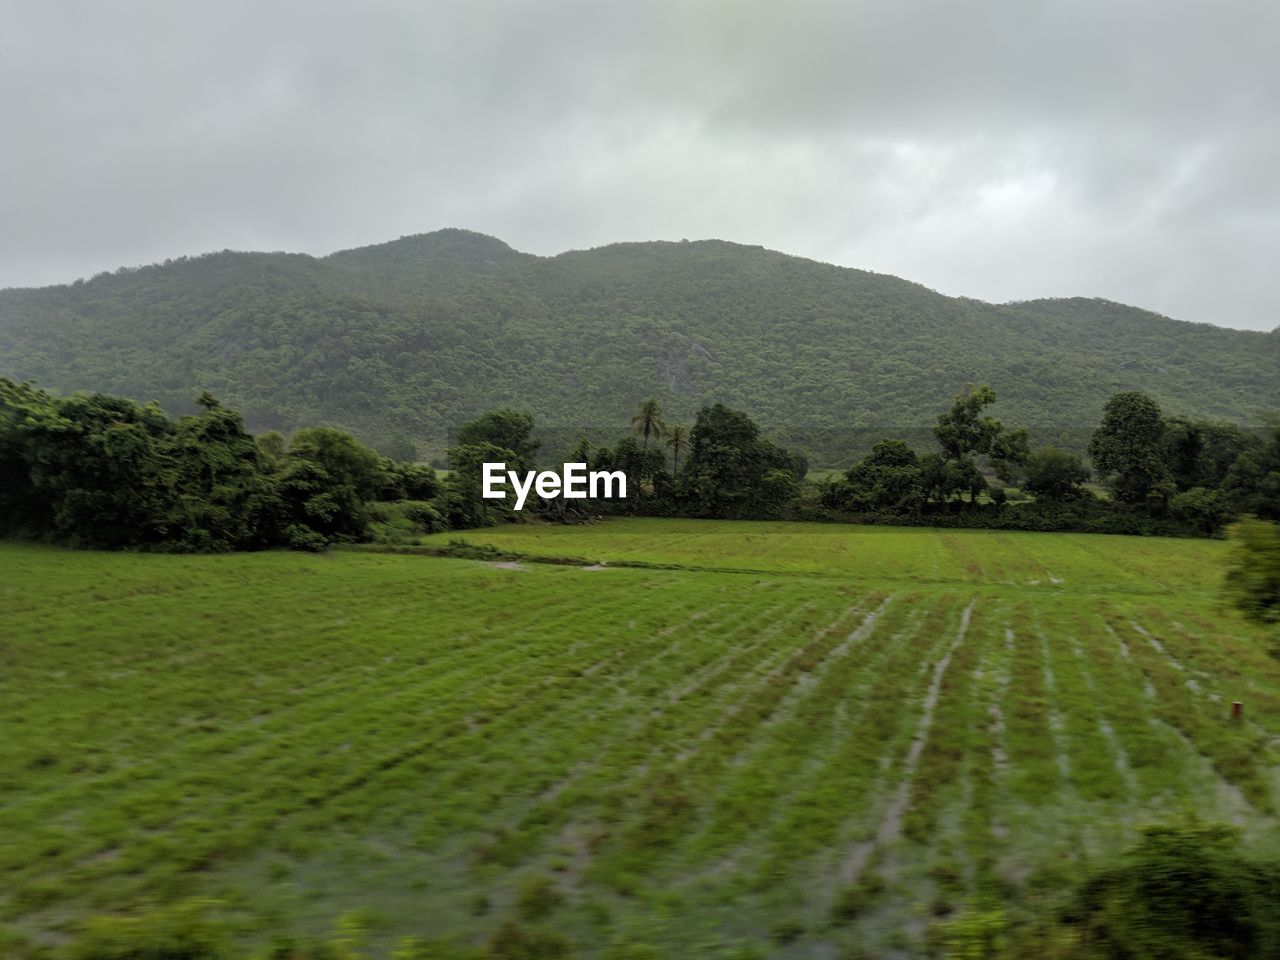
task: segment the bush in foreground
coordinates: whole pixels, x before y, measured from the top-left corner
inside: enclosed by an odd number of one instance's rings
[[[977,904],[934,932],[934,944],[945,956],[999,960],[1032,956],[1053,960],[1240,960],[1280,956],[1280,863],[1251,861],[1244,856],[1239,833],[1234,827],[1188,819],[1146,827],[1136,847],[1115,863],[1095,871],[1082,882],[1056,917],[1017,932],[1004,904]]]
[[[1262,623],[1280,623],[1280,525],[1250,518],[1233,526],[1230,531],[1233,548],[1227,579],[1227,589],[1238,608],[1249,618]]]

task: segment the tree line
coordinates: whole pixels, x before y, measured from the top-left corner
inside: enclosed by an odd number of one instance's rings
[[[565,454],[564,462],[585,463],[592,471],[622,471],[628,478],[628,499],[617,501],[570,501],[560,496],[534,502],[532,512],[557,521],[580,520],[607,513],[718,518],[779,516],[798,497],[807,471],[807,461],[764,438],[759,427],[746,413],[718,404],[702,408],[691,428],[664,423],[659,405],[652,399],[645,401],[632,421],[633,434],[620,438],[611,448],[582,440]],[[451,527],[485,526],[515,518],[509,502],[480,499],[481,464],[500,460],[516,471],[532,469],[541,443],[534,438],[534,420],[529,414],[507,408],[487,413],[462,428],[449,452],[450,471],[443,490],[444,516]]]
[[[207,392],[199,396],[200,413],[170,420],[157,406],[99,394],[58,397],[32,386],[0,379],[0,533],[92,548],[145,548],[179,551],[251,550],[277,546],[315,550],[336,542],[367,539],[377,500],[431,499],[440,493],[435,471],[428,467],[391,461],[342,431],[321,427],[298,430],[288,442],[279,432],[249,435],[239,414],[225,407]]]
[[[635,493],[624,503],[587,503],[585,512],[732,518],[787,518],[1213,536],[1241,514],[1280,521],[1280,421],[1264,437],[1232,424],[1164,416],[1156,402],[1142,393],[1124,392],[1111,397],[1089,443],[1091,466],[1080,456],[1052,446],[1032,447],[1027,429],[1007,427],[987,412],[998,396],[989,386],[978,386],[959,395],[933,426],[936,450],[918,451],[903,439],[884,438],[842,475],[808,483],[806,461],[769,441],[747,414],[718,404],[702,408],[691,428],[667,424],[656,400],[644,400],[631,422],[631,432],[609,448],[582,441],[564,457],[597,469],[621,469],[635,482]],[[456,526],[484,525],[511,518],[503,505],[482,504],[466,491],[479,488],[479,464],[500,459],[529,470],[539,450],[531,415],[506,409],[490,412],[462,429],[448,455],[452,471],[445,492],[462,512],[448,515]],[[535,508],[553,519],[573,519],[567,504],[552,499]]]
[[[760,518],[1196,536],[1217,535],[1237,517],[1258,517],[1262,526],[1241,528],[1238,549],[1256,575],[1234,581],[1262,619],[1280,619],[1280,576],[1273,522],[1280,521],[1280,420],[1261,436],[1231,424],[1165,416],[1151,397],[1130,391],[1111,396],[1089,444],[1090,466],[1078,455],[1050,446],[1032,447],[1028,430],[1008,427],[989,413],[996,391],[982,385],[960,394],[932,427],[937,449],[919,452],[903,439],[884,438],[843,474],[812,483],[805,459],[770,441],[748,414],[717,403],[701,408],[691,426],[668,423],[656,399],[641,402],[625,434],[609,447],[580,440],[562,459],[628,475],[630,494],[626,501],[534,500],[523,515],[565,522],[612,514],[722,518]],[[0,379],[0,533],[86,547],[217,551],[285,547],[315,550],[329,545],[490,525],[516,519],[509,502],[481,498],[482,463],[501,461],[518,472],[535,468],[541,450],[532,414],[510,409],[493,410],[460,427],[448,452],[449,471],[442,482],[431,467],[384,456],[343,431],[327,427],[301,428],[288,439],[276,431],[248,434],[240,415],[206,392],[198,396],[198,413],[171,420],[157,406],[101,394],[54,395],[31,385]]]
[[[1164,416],[1156,402],[1141,392],[1120,392],[1110,398],[1087,447],[1092,468],[1079,456],[1049,445],[1031,450],[1026,430],[1010,430],[984,412],[997,396],[985,385],[959,396],[950,410],[939,416],[934,431],[939,451],[919,455],[901,440],[882,440],[867,457],[824,491],[825,505],[854,512],[881,513],[898,518],[963,511],[979,514],[976,525],[1050,524],[1062,529],[1111,530],[1115,532],[1213,535],[1236,516],[1247,513],[1280,520],[1280,424],[1274,425],[1266,439],[1233,424]],[[987,476],[993,474],[1001,483],[993,486]]]

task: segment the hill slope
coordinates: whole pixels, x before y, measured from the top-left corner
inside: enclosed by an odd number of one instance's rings
[[[67,286],[0,291],[0,373],[60,390],[92,389],[157,400],[172,413],[186,410],[199,387],[209,389],[243,411],[255,429],[328,422],[354,430],[375,444],[403,435],[429,453],[443,450],[449,429],[484,409],[504,404],[530,409],[546,427],[549,459],[583,432],[611,439],[645,396],[658,396],[672,421],[689,422],[701,403],[720,401],[749,410],[774,437],[829,463],[883,434],[916,436],[967,382],[990,382],[1000,394],[1003,418],[1032,427],[1037,439],[1081,446],[1108,395],[1120,389],[1145,389],[1170,412],[1248,421],[1280,405],[1280,336],[1186,323],[1105,301],[1078,299],[999,305],[943,296],[914,283],[721,241],[628,243],[546,257],[519,253],[497,239],[461,230],[446,230],[317,258],[304,255],[224,252],[107,274]]]

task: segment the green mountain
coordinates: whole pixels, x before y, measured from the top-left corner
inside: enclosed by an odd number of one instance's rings
[[[905,280],[720,241],[625,243],[544,258],[518,252],[496,239],[463,230],[445,230],[317,258],[296,254],[223,252],[106,274],[65,286],[0,291],[0,374],[60,391],[97,390],[158,402],[171,413],[186,412],[201,388],[243,411],[254,430],[326,423],[350,429],[376,445],[407,437],[428,455],[442,452],[450,429],[487,408],[528,408],[542,423],[549,460],[583,434],[610,440],[625,427],[639,400],[656,395],[671,422],[690,422],[700,404],[717,401],[747,410],[772,438],[809,453],[816,463],[842,463],[879,436],[925,437],[935,415],[969,383],[989,382],[1001,396],[996,414],[1033,430],[1033,440],[1082,447],[1108,396],[1119,390],[1146,390],[1170,413],[1250,422],[1280,406],[1280,336],[1176,321],[1132,307],[1094,299],[1044,300],[1001,305],[945,296]]]

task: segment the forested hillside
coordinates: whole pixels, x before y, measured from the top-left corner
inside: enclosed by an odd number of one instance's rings
[[[440,455],[451,429],[486,409],[502,406],[529,409],[544,428],[544,457],[553,460],[582,433],[609,440],[643,397],[658,397],[670,422],[691,422],[699,406],[718,401],[748,411],[775,440],[824,464],[839,464],[883,436],[926,437],[935,416],[966,383],[991,383],[1002,396],[995,414],[1031,428],[1034,439],[1082,450],[1107,398],[1119,390],[1144,390],[1169,414],[1250,422],[1280,405],[1280,336],[1185,323],[1098,299],[1049,300],[1000,305],[942,296],[912,282],[720,241],[628,243],[545,258],[519,253],[497,239],[459,230],[446,230],[317,258],[283,253],[218,253],[108,274],[61,287],[0,291],[0,374],[60,391],[95,390],[158,402],[171,413],[187,413],[202,388],[242,411],[251,430],[332,423],[374,444]]]

